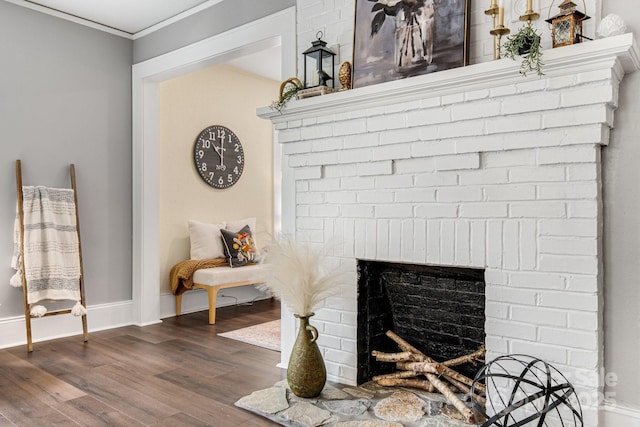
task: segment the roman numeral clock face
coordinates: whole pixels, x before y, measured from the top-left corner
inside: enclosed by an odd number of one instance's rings
[[[212,187],[222,189],[230,187],[236,183],[242,174],[244,166],[244,154],[242,146],[237,136],[229,129],[224,126],[214,125],[206,128],[200,133],[196,140],[194,147],[194,157],[196,169],[203,180]]]

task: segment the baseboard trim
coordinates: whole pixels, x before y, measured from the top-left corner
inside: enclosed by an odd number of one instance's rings
[[[607,402],[603,405],[604,425],[606,427],[640,427],[640,407],[636,407]]]
[[[133,301],[123,301],[121,302],[96,305],[87,307],[87,322],[89,333],[133,324]],[[33,343],[82,334],[82,324],[80,318],[70,315],[59,315],[41,318],[35,318],[31,320]],[[0,320],[0,348],[7,348],[26,344],[26,328],[24,316],[16,316]]]
[[[89,333],[135,324],[133,314],[134,310],[133,301],[123,301],[119,302],[87,306],[87,320]],[[82,325],[80,319],[71,315],[60,315],[31,319],[32,331],[33,343],[82,334]],[[26,327],[23,315],[0,319],[0,349],[18,346],[26,345]],[[252,286],[239,287],[241,288],[226,289],[218,294],[217,308],[239,304],[244,304],[264,299],[270,298]],[[204,290],[195,290],[184,293],[182,306],[184,314],[199,311],[208,310],[207,295]],[[175,317],[175,297],[171,294],[163,294],[160,299],[160,310],[161,318]]]
[[[258,290],[252,285],[235,288],[229,288],[219,291],[216,302],[216,307],[218,308],[230,306],[238,304],[245,304],[260,300],[268,299],[269,296]],[[208,303],[207,292],[202,289],[196,289],[183,293],[181,314],[186,314],[195,312],[208,310]],[[160,318],[162,319],[175,316],[175,297],[172,293],[160,294]]]

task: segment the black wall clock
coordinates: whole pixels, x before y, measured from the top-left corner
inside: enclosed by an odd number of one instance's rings
[[[206,128],[200,132],[195,142],[193,152],[196,169],[203,180],[212,187],[221,189],[230,187],[236,183],[242,174],[244,165],[244,154],[242,144],[234,132],[224,126],[218,125],[214,125]]]

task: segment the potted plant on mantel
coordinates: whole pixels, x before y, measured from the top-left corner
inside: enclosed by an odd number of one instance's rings
[[[540,76],[545,75],[542,71],[542,65],[541,36],[532,25],[529,23],[520,28],[516,33],[507,37],[507,40],[503,46],[505,57],[515,60],[517,56],[521,56],[522,60],[519,72],[525,77],[529,71],[534,71]]]

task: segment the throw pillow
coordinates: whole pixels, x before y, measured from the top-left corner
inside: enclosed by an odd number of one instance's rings
[[[249,264],[254,264],[257,260],[257,253],[254,241],[250,227],[246,224],[243,228],[236,232],[225,230],[220,230],[226,254],[229,261],[230,267],[240,267]]]
[[[190,259],[208,259],[225,257],[224,249],[222,244],[220,231],[225,227],[225,223],[215,224],[204,223],[199,221],[189,220],[188,224],[190,239]]]
[[[256,230],[256,218],[254,217],[244,218],[244,219],[228,221],[225,222],[226,226],[224,227],[226,230],[233,231],[239,230],[247,224],[250,228],[253,234]]]
[[[256,230],[257,232],[256,223],[256,217],[249,217],[244,219],[229,221],[225,222],[226,226],[224,227],[226,230],[234,232],[234,231],[242,229],[246,225],[248,225],[253,235],[254,245],[259,248],[256,238]]]

